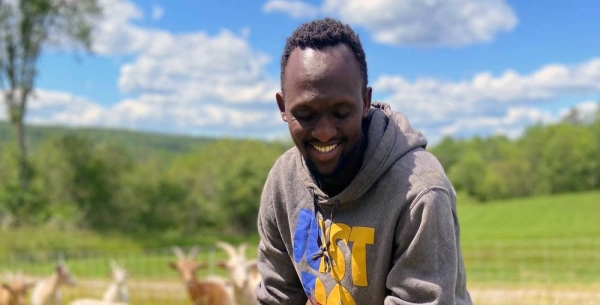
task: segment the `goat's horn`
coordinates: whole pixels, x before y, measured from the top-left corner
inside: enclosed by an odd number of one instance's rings
[[[186,256],[180,247],[176,246],[173,246],[172,249],[173,252],[179,260],[185,260]]]
[[[119,266],[119,265],[115,260],[111,260],[110,262],[110,266],[113,271],[120,269]]]
[[[218,241],[217,243],[216,241],[216,246],[224,250],[228,254],[230,258],[236,256],[236,251],[234,247],[232,245],[225,242]]]
[[[194,246],[189,250],[188,254],[188,258],[190,259],[194,259],[197,254],[199,251],[199,247],[195,246]]]
[[[246,256],[246,252],[248,247],[248,243],[247,242],[243,242],[238,248],[238,250],[239,256],[244,257]]]

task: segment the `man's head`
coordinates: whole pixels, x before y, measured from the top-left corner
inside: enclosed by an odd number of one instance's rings
[[[358,36],[349,26],[331,18],[323,19],[303,24],[294,31],[291,36],[287,38],[286,44],[280,62],[280,71],[281,91],[285,92],[284,86],[285,70],[291,54],[296,48],[304,49],[308,48],[315,49],[322,49],[328,46],[332,46],[340,44],[346,44],[352,51],[356,60],[359,65],[362,78],[362,89],[366,92],[368,80],[368,73],[366,60],[366,56]]]
[[[361,124],[368,115],[371,102],[371,88],[367,87],[367,70],[364,52],[357,35],[346,25],[332,19],[316,20],[302,25],[288,38],[281,62],[282,66],[281,77],[282,91],[276,95],[282,118],[288,125],[295,144],[304,157],[312,173],[320,179],[332,181],[352,179],[362,165],[362,156],[366,146]]]

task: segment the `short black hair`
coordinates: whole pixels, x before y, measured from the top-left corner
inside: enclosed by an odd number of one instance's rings
[[[363,91],[367,89],[368,78],[366,56],[359,38],[357,34],[346,24],[331,18],[316,20],[303,24],[297,28],[287,40],[281,59],[281,70],[280,74],[281,88],[283,93],[283,88],[285,73],[285,69],[292,51],[298,47],[302,49],[309,48],[318,49],[322,49],[329,46],[334,46],[342,43],[348,45],[353,52],[361,70],[363,81]]]

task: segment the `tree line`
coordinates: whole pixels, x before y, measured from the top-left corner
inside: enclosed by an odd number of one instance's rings
[[[233,233],[254,232],[260,197],[266,176],[276,158],[292,144],[245,140],[222,139],[209,142],[193,151],[174,155],[159,151],[148,153],[141,157],[126,146],[107,142],[96,142],[75,134],[46,138],[29,156],[28,166],[30,173],[29,187],[25,192],[20,188],[18,151],[11,142],[0,142],[0,225],[5,227],[18,226],[44,226],[138,233],[158,231],[171,234],[184,234],[198,232],[201,228]]]
[[[457,191],[478,201],[483,202],[491,200],[540,195],[544,195],[600,189],[600,110],[592,119],[585,119],[575,109],[561,122],[549,125],[537,124],[526,129],[522,136],[516,139],[509,139],[504,136],[494,136],[485,138],[457,139],[446,137],[431,150],[440,160]]]
[[[158,149],[141,154],[135,147],[112,141],[95,140],[84,133],[63,133],[55,136],[48,136],[35,145],[27,163],[30,174],[29,187],[25,192],[20,187],[18,150],[13,141],[0,141],[0,226],[45,226],[139,233],[157,231],[173,234],[186,234],[208,229],[232,233],[254,233],[257,212],[263,185],[269,171],[277,157],[293,144],[252,140],[218,139],[206,141],[193,150],[183,150],[176,153]],[[457,191],[481,202],[498,199],[600,189],[600,114],[592,121],[568,120],[550,125],[535,125],[527,128],[520,138],[512,139],[501,136],[466,139],[445,138],[429,150],[440,160]]]

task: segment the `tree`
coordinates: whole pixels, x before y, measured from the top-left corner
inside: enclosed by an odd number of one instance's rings
[[[466,192],[471,196],[475,197],[480,200],[485,200],[485,193],[483,189],[483,183],[486,176],[486,165],[484,160],[478,151],[474,150],[467,150],[449,171],[448,176],[457,190]]]
[[[31,176],[27,160],[24,119],[27,108],[27,102],[34,88],[37,71],[37,62],[45,46],[62,42],[66,42],[73,45],[80,45],[89,50],[91,46],[91,36],[93,20],[101,13],[96,0],[0,0],[0,87],[3,91],[3,96],[6,107],[8,119],[14,129],[19,151],[19,181],[23,191],[27,190],[29,180]]]

